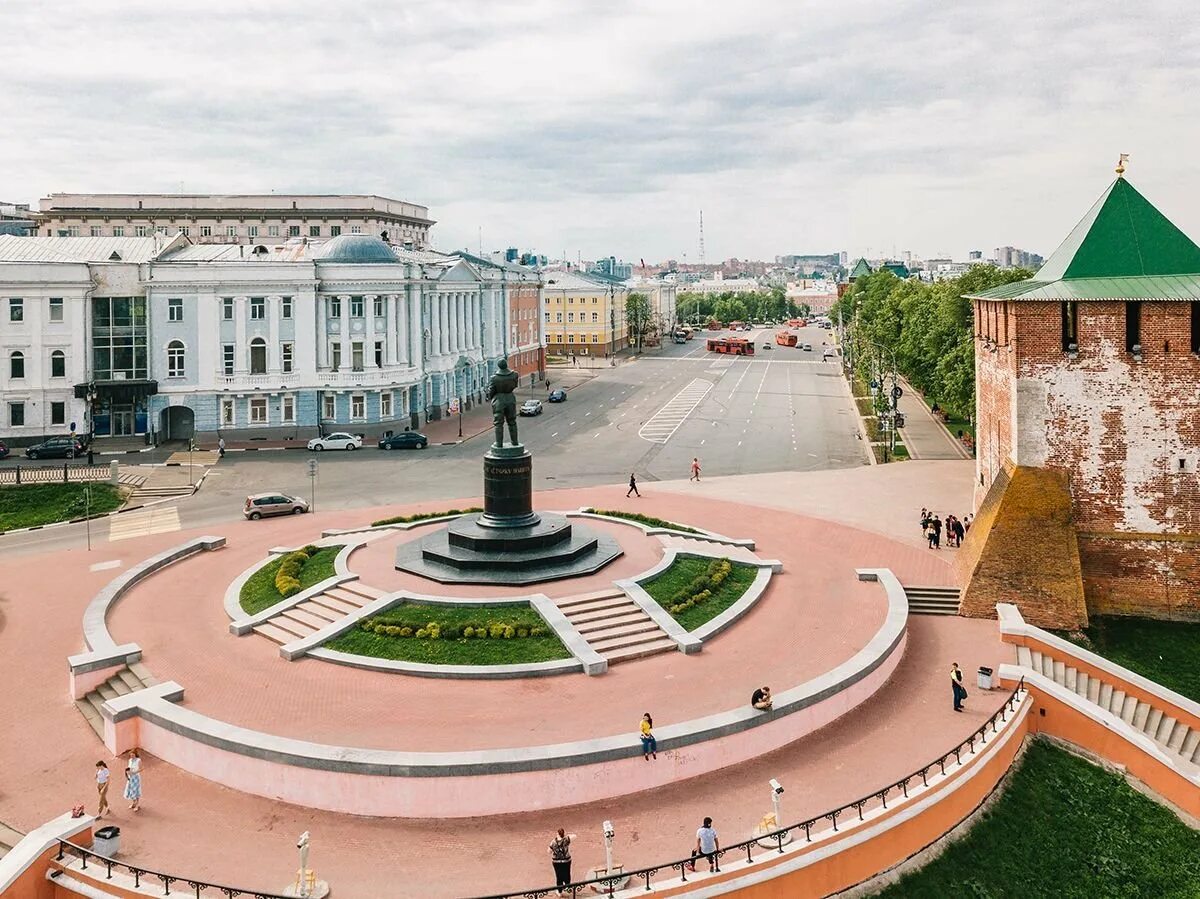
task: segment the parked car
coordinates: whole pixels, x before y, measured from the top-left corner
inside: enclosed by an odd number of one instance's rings
[[[555,389],[548,394],[548,401],[552,403],[560,403],[566,401],[567,398],[566,393],[563,389]]]
[[[30,459],[49,458],[73,458],[85,452],[86,448],[85,442],[76,437],[66,436],[54,437],[26,449],[25,456]]]
[[[542,414],[543,406],[539,400],[533,399],[529,399],[523,403],[519,410],[519,414],[523,416],[534,416]]]
[[[362,446],[362,437],[343,432],[338,432],[309,440],[306,448],[311,451],[320,451],[328,449],[354,450]]]
[[[378,445],[379,449],[385,450],[415,448],[420,449],[426,448],[428,444],[427,436],[414,431],[405,431],[407,432],[396,433],[389,436],[380,438]]]
[[[9,449],[6,444],[0,441],[0,459],[7,457],[9,454]]]
[[[265,516],[284,514],[301,514],[309,511],[308,501],[285,494],[277,493],[263,493],[246,497],[243,513],[247,519],[256,520]]]

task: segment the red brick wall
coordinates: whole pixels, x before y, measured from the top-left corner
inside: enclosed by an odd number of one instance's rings
[[[976,301],[975,306],[975,347],[977,410],[977,424],[975,502],[977,508],[1005,466],[1012,458],[1011,398],[1015,374],[1015,356],[1012,335],[1012,320],[1005,308],[1010,304]]]
[[[979,447],[977,502],[1004,453],[1017,463],[1064,470],[1069,479],[1089,607],[1095,612],[1139,614],[1200,616],[1200,571],[1175,544],[1166,550],[1156,535],[1200,536],[1200,360],[1190,352],[1190,306],[1181,302],[1143,302],[1140,337],[1143,362],[1137,363],[1126,349],[1126,310],[1124,302],[1079,302],[1078,307],[1078,355],[1072,360],[1062,347],[1062,313],[1060,303],[1010,303],[1011,358],[1005,356],[1003,318],[990,308],[1004,304],[978,302],[975,306]],[[1017,411],[1015,421],[1007,406],[1015,395]],[[989,350],[988,338],[999,346]]]
[[[523,376],[523,383],[527,383],[527,376],[545,371],[544,348],[541,344],[541,318],[543,314],[540,301],[540,289],[536,283],[510,283],[508,287],[509,329],[506,342],[509,350],[508,363],[510,368]]]

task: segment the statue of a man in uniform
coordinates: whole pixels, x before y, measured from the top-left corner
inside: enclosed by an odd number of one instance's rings
[[[498,364],[498,369],[492,378],[486,394],[492,405],[494,429],[494,446],[503,447],[504,425],[507,420],[511,442],[514,446],[518,445],[516,399],[513,392],[518,387],[519,375],[509,369],[506,361],[502,359]]]

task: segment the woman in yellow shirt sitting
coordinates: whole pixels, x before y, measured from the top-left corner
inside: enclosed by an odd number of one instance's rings
[[[640,726],[642,747],[645,759],[649,761],[652,757],[656,759],[657,742],[652,733],[653,722],[650,713],[646,712],[643,716]]]

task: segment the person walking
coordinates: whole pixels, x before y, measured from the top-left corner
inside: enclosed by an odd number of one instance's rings
[[[956,712],[963,712],[962,703],[968,694],[962,684],[963,676],[957,662],[953,662],[950,674],[952,685],[953,699],[954,703],[953,707]]]
[[[649,712],[645,712],[643,716],[640,725],[640,737],[644,756],[646,760],[656,759],[657,742],[652,733],[653,721]]]
[[[936,535],[932,521],[930,520],[926,522],[924,529],[924,535],[927,540],[929,549],[935,549],[935,541]]]
[[[631,472],[629,482],[629,489],[626,494],[627,498],[632,494],[633,494],[640,498],[640,492],[638,491],[635,473]]]
[[[956,517],[954,517],[953,524],[956,546],[960,548],[966,531],[966,527],[962,521]]]
[[[110,807],[107,798],[107,794],[110,778],[110,772],[105,762],[101,760],[96,763],[95,777],[96,781],[99,799],[97,818],[103,818],[105,813],[109,811]]]
[[[219,457],[223,458],[225,454],[225,441],[223,437],[220,437],[218,441],[218,447]]]
[[[141,780],[141,762],[139,750],[135,748],[130,751],[125,772],[127,778],[123,796],[130,803],[129,808],[135,812],[140,810],[140,802],[142,789]]]
[[[697,840],[695,850],[697,856],[707,858],[711,873],[718,871],[716,854],[719,850],[719,841],[718,834],[712,826],[712,817],[705,817],[700,828],[698,828],[696,835]]]
[[[691,475],[690,480],[699,482],[700,480],[701,467],[697,457],[694,457],[691,463]]]
[[[549,845],[549,851],[555,875],[558,895],[563,895],[565,888],[571,883],[571,862],[570,845],[574,834],[567,835],[563,828],[559,828],[556,837]]]
[[[942,520],[935,514],[932,521],[932,525],[934,530],[934,549],[940,549],[940,541],[942,530]]]

